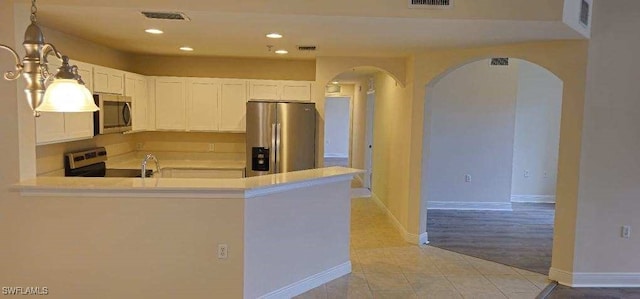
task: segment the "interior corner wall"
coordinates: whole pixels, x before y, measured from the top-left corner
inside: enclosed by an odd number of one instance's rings
[[[561,111],[562,99],[562,81],[546,69],[526,61],[519,60],[518,90],[516,106],[515,131],[513,154],[513,168],[511,193],[512,199],[521,198],[542,198],[546,201],[555,201]]]
[[[431,109],[431,147],[427,165],[429,198],[434,202],[510,202],[515,109],[518,81],[518,61],[511,59],[509,66],[491,66],[487,58],[463,66],[449,73],[438,82],[427,96]],[[464,175],[470,175],[471,180],[466,183]]]
[[[594,1],[592,36],[589,45],[586,97],[585,103],[582,150],[576,236],[576,253],[574,273],[593,274],[611,283],[640,287],[640,261],[637,257],[640,250],[640,202],[637,197],[640,193],[640,157],[640,126],[638,120],[640,113],[640,85],[637,81],[640,64],[636,54],[640,51],[640,39],[636,38],[640,22],[640,2],[631,0],[611,2],[607,1]],[[628,240],[621,237],[621,225],[631,225],[631,236]]]
[[[55,30],[55,29],[42,26],[42,30],[47,42],[54,44],[59,51],[68,56],[72,60],[113,68],[126,71],[132,71],[131,64],[133,60],[133,55],[122,51],[117,50],[68,34]]]
[[[373,170],[372,191],[402,225],[407,222],[408,210],[407,200],[408,195],[409,149],[411,115],[411,103],[406,97],[406,89],[400,86],[395,79],[380,71],[375,77],[375,99],[373,153]]]

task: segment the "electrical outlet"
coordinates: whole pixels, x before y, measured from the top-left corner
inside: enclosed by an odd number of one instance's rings
[[[215,149],[215,145],[214,143],[210,143],[208,146],[208,151],[213,152]]]
[[[469,183],[470,181],[471,183],[471,178],[470,174],[465,174],[464,179],[465,177],[465,182]]]
[[[219,244],[218,247],[218,259],[227,259],[228,257],[228,248],[227,244]]]
[[[143,148],[143,143],[136,143],[136,149],[138,150],[142,150]]]
[[[630,239],[630,237],[631,229],[629,225],[623,225],[621,231],[621,237],[626,239]]]
[[[530,177],[530,172],[528,170],[524,170],[524,177],[526,178]]]

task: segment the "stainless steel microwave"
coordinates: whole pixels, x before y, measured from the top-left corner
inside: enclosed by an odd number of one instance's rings
[[[111,94],[94,94],[93,96],[96,104],[100,109],[94,113],[94,135],[113,133],[123,132],[132,130],[132,104],[131,97]]]

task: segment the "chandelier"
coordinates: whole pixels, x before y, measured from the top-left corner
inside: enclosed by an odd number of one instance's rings
[[[25,93],[27,101],[35,116],[39,116],[39,112],[91,112],[99,109],[95,104],[92,95],[85,85],[78,73],[78,67],[69,65],[69,57],[62,55],[51,43],[45,43],[43,34],[37,23],[36,12],[37,14],[36,0],[31,0],[31,24],[26,28],[23,45],[26,53],[22,60],[17,52],[7,45],[0,44],[0,48],[8,51],[15,57],[15,70],[5,72],[4,79],[11,81],[23,77],[26,83]],[[48,68],[47,61],[49,54],[62,61],[62,65],[55,73],[51,73]]]

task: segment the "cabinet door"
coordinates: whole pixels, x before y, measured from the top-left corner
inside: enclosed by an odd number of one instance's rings
[[[219,126],[221,131],[225,131],[244,132],[246,127],[246,106],[247,98],[246,89],[247,85],[246,80],[221,80],[220,113],[220,124]]]
[[[125,81],[124,94],[125,96],[134,97],[135,93],[135,78],[131,75],[127,73],[126,75],[125,73]]]
[[[282,90],[281,95],[281,100],[302,101],[311,101],[311,82],[289,81],[285,81],[281,83]]]
[[[37,144],[43,144],[59,142],[65,139],[65,113],[47,112],[41,112],[40,116],[36,118],[36,138]]]
[[[97,66],[93,68],[93,91],[96,92],[103,92],[108,93],[109,91],[109,81],[110,75],[108,69],[101,67],[97,67]]]
[[[108,85],[109,93],[118,94],[122,95],[124,90],[124,73],[120,71],[116,70],[109,70],[109,74]]]
[[[188,87],[187,92],[188,96],[187,115],[189,116],[187,120],[187,130],[198,131],[215,131],[219,129],[219,100],[220,86],[215,80],[209,79],[190,79],[188,82]]]
[[[93,121],[93,112],[78,112],[76,113],[64,113],[65,139],[69,140],[84,139],[92,138],[94,136]]]
[[[253,80],[249,82],[250,86],[250,99],[259,99],[276,100],[280,99],[279,89],[279,85],[278,81],[268,80]]]
[[[147,129],[148,121],[148,89],[147,82],[146,78],[142,77],[140,78],[136,78],[134,82],[134,95],[132,96],[133,122],[133,130],[138,131]]]
[[[185,80],[182,78],[157,78],[155,85],[155,104],[156,128],[162,130],[186,130],[185,108],[186,104],[185,97]]]

